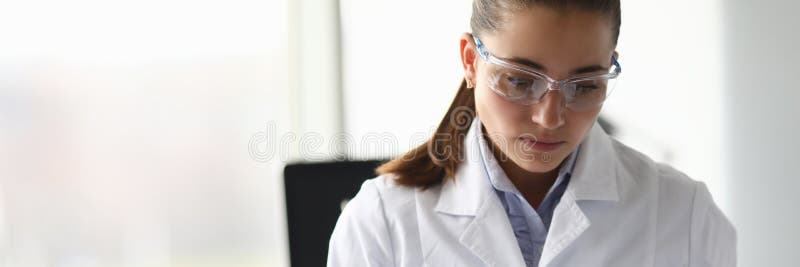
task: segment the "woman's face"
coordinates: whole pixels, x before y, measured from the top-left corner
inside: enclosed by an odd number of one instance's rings
[[[541,173],[553,171],[580,143],[595,121],[601,109],[600,105],[585,110],[575,111],[566,108],[562,94],[558,91],[549,91],[538,104],[524,105],[512,103],[488,88],[489,64],[477,55],[474,45],[465,45],[464,39],[472,40],[466,33],[462,41],[462,57],[467,77],[476,83],[475,93],[476,111],[492,144],[495,156],[502,157],[501,161],[511,160],[518,167],[529,172]],[[574,75],[575,71],[598,65],[607,68],[611,65],[611,57],[614,52],[613,36],[608,17],[599,13],[580,11],[560,11],[543,7],[534,7],[511,15],[499,31],[484,33],[480,36],[486,50],[499,58],[507,59],[527,65],[557,80],[565,79]],[[538,145],[531,146],[534,140]]]

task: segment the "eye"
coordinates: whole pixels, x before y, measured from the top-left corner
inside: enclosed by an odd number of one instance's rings
[[[517,87],[521,87],[526,88],[530,86],[533,82],[532,79],[528,78],[512,76],[510,76],[506,78],[506,79],[509,84],[514,86]]]
[[[601,84],[597,81],[584,81],[576,84],[576,88],[575,90],[577,95],[586,94],[591,94],[595,93],[598,89],[601,89]]]
[[[576,92],[579,93],[588,93],[599,88],[600,87],[598,87],[594,85],[577,85],[576,88]]]
[[[498,85],[498,89],[506,95],[510,97],[521,97],[530,93],[531,88],[535,85],[537,79],[528,75],[518,73],[510,72],[506,72],[501,75]]]

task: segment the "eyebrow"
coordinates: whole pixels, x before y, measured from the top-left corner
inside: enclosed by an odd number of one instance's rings
[[[544,72],[547,70],[543,65],[525,58],[515,57],[510,58],[504,58],[505,60],[530,67],[538,70]],[[590,73],[607,69],[599,65],[592,65],[590,66],[586,66],[578,68],[572,71],[571,74],[574,75]]]

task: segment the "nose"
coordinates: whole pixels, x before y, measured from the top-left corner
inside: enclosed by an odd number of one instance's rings
[[[539,103],[532,105],[532,113],[531,120],[543,128],[550,130],[556,129],[562,126],[565,122],[564,114],[565,110],[564,99],[560,92],[556,91],[548,91]]]

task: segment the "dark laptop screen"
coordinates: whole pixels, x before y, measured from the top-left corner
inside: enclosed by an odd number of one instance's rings
[[[344,204],[356,194],[365,180],[375,177],[374,169],[379,165],[380,161],[351,161],[347,162],[306,163],[290,164],[285,167],[284,174],[291,266],[296,267],[315,266],[325,266],[329,239],[342,208]]]

